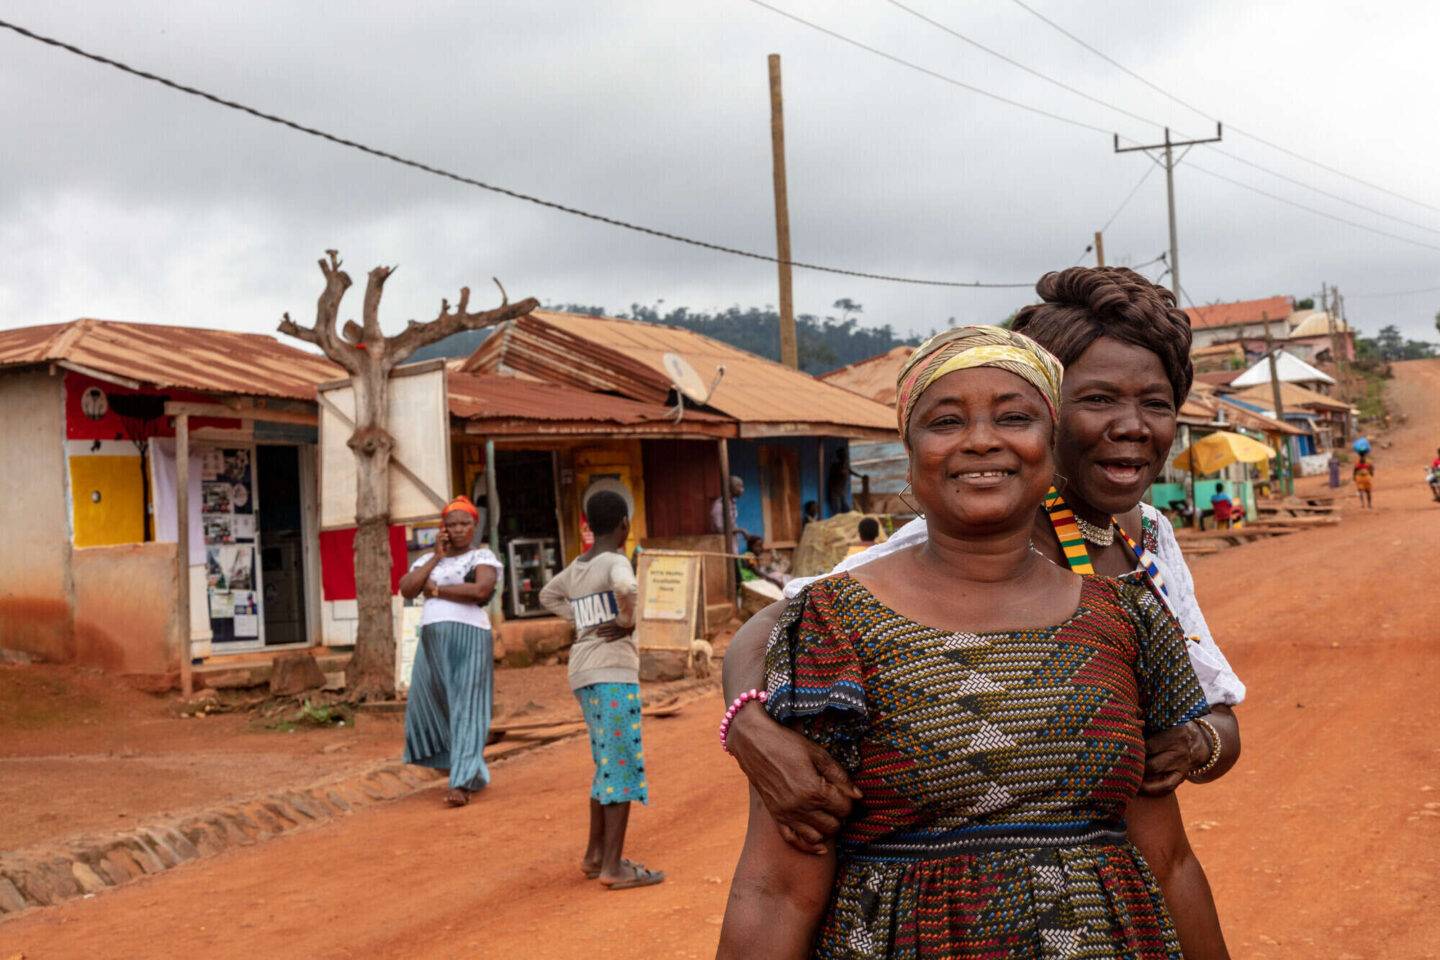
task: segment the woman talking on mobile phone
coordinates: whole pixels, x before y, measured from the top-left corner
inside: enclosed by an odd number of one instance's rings
[[[484,605],[493,593],[502,566],[489,549],[472,547],[479,510],[463,495],[446,505],[434,550],[418,558],[400,581],[400,593],[407,599],[425,595],[420,633],[406,708],[404,762],[449,771],[450,790],[445,801],[453,806],[465,806],[473,792],[489,784],[489,774],[482,755],[488,735],[493,701],[493,644],[490,621]]]

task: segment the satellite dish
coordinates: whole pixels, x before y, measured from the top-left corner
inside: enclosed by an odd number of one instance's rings
[[[698,374],[688,362],[677,354],[667,352],[662,357],[662,364],[675,389],[695,403],[705,404],[709,397],[704,383]]]
[[[633,492],[621,481],[613,477],[599,477],[592,481],[583,493],[581,506],[582,512],[585,510],[591,497],[598,492],[606,491],[617,493],[624,499],[627,507],[627,516],[634,517],[635,505]]]
[[[707,390],[699,375],[689,363],[677,354],[668,352],[662,355],[662,365],[677,393],[677,404],[675,408],[675,423],[683,419],[684,402],[687,397],[694,405],[707,405],[725,372],[724,364],[718,365],[715,377]]]

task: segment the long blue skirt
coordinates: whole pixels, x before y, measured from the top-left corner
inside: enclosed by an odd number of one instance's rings
[[[493,701],[493,643],[490,631],[463,623],[443,622],[421,626],[406,708],[404,762],[449,771],[449,786],[477,790],[487,786],[490,777],[482,755],[489,731]]]

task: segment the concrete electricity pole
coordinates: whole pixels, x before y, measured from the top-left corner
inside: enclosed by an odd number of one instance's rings
[[[798,351],[793,302],[790,236],[784,140],[783,106],[781,80],[781,62],[779,54],[770,54],[768,60],[771,107],[772,151],[778,258],[781,361],[785,365],[798,370]]]
[[[1174,149],[1180,147],[1190,148],[1197,144],[1218,142],[1223,138],[1221,124],[1217,122],[1217,135],[1213,138],[1172,142],[1169,127],[1165,128],[1163,143],[1122,148],[1119,144],[1119,134],[1114,135],[1114,151],[1118,153],[1144,151],[1149,155],[1151,150],[1163,152],[1163,160],[1151,155],[1151,159],[1164,168],[1166,173],[1169,226],[1171,288],[1175,295],[1177,303],[1181,302],[1181,295],[1173,174],[1174,167],[1184,158],[1184,152],[1177,159],[1174,155]]]

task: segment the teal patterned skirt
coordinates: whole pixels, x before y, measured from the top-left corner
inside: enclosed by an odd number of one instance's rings
[[[493,644],[491,631],[459,622],[441,622],[421,626],[406,708],[404,762],[449,771],[449,785],[475,791],[488,785],[490,778],[483,756],[491,721],[493,701]]]

